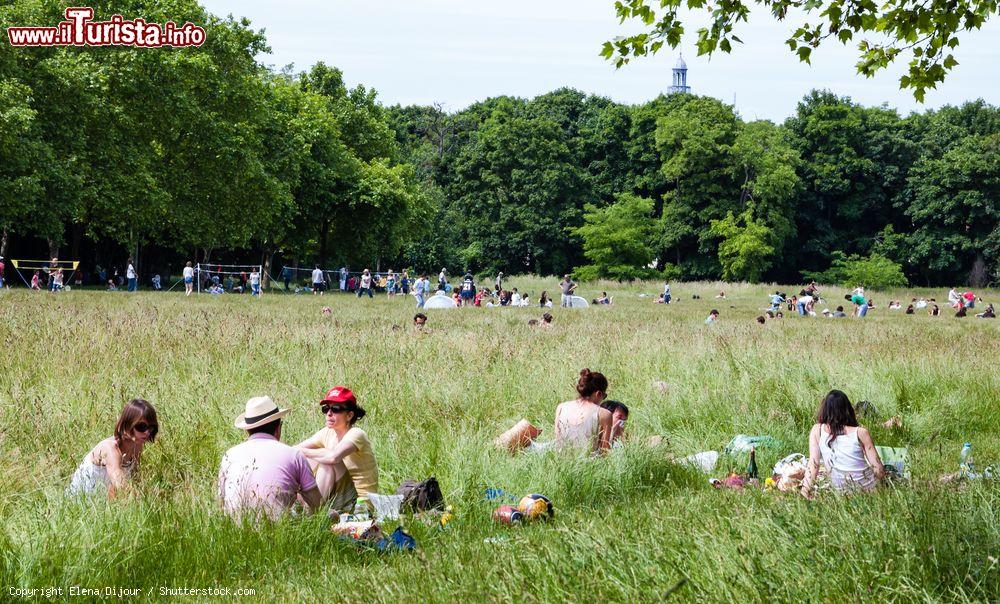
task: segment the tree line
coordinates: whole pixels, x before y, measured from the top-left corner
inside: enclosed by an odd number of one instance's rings
[[[215,258],[252,255],[266,264],[276,255],[324,260],[335,257],[362,262],[377,257],[394,258],[408,238],[419,236],[433,213],[433,203],[411,164],[401,160],[395,138],[373,90],[346,86],[340,71],[320,63],[303,73],[265,68],[254,57],[267,50],[266,39],[245,20],[215,17],[191,0],[125,2],[120,0],[91,2],[97,16],[140,15],[150,22],[189,21],[205,26],[207,38],[203,47],[182,49],[84,48],[16,48],[0,44],[0,255],[6,255],[14,237],[27,246],[32,238],[47,241],[49,255],[78,256],[81,241],[118,245],[137,258],[142,247],[162,246],[185,260],[208,262]],[[24,0],[0,10],[0,25],[53,25],[61,20],[66,3],[53,0]]]
[[[702,279],[795,282],[803,278],[843,279],[852,274],[870,275],[885,285],[971,283],[977,286],[1000,280],[1000,109],[980,101],[903,116],[888,107],[865,107],[827,91],[812,91],[799,102],[795,114],[781,123],[743,120],[735,108],[716,99],[685,94],[662,96],[642,105],[625,105],[570,89],[560,89],[529,100],[509,97],[491,98],[451,114],[438,107],[392,107],[388,111],[402,149],[439,201],[430,234],[405,248],[412,261],[483,269],[558,274],[573,266],[578,277]]]
[[[645,277],[793,281],[809,276],[839,278],[857,268],[924,285],[966,282],[977,285],[1000,280],[1000,110],[981,101],[903,116],[888,107],[865,107],[826,91],[812,91],[783,124],[744,120],[732,106],[708,97],[675,94],[632,106],[565,88],[530,99],[494,97],[453,112],[438,106],[382,106],[371,88],[346,86],[340,70],[320,63],[303,72],[265,67],[254,58],[267,49],[266,38],[247,21],[213,16],[192,0],[107,0],[91,3],[97,16],[140,15],[151,21],[190,21],[206,27],[207,43],[196,49],[0,48],[0,255],[43,241],[49,254],[77,257],[82,243],[98,248],[114,244],[139,259],[151,247],[184,260],[235,259],[399,268],[523,272],[623,279]],[[61,21],[64,1],[23,0],[0,11],[0,27]]]

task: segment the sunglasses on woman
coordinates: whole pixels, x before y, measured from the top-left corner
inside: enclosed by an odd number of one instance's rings
[[[325,404],[321,406],[321,412],[325,415],[331,412],[337,414],[342,413],[348,411],[347,407],[340,405],[327,405]]]
[[[151,431],[156,430],[157,426],[156,424],[148,424],[145,422],[140,422],[134,425],[133,430],[142,433],[147,433]]]

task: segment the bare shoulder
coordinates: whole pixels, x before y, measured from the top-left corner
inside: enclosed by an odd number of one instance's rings
[[[91,457],[93,462],[99,465],[104,465],[111,456],[116,456],[120,458],[122,455],[117,442],[114,437],[108,437],[97,444],[91,451]]]

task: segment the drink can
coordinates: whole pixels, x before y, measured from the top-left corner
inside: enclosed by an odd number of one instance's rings
[[[513,506],[507,505],[503,505],[494,510],[493,517],[494,521],[504,524],[513,524],[523,520],[523,516],[521,512]]]

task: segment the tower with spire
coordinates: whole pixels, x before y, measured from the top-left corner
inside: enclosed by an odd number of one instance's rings
[[[668,94],[683,93],[691,93],[691,87],[687,85],[687,66],[681,53],[673,69],[673,83],[668,89]]]

